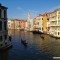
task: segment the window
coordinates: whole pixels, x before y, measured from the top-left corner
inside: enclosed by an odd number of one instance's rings
[[[0,10],[0,19],[1,17],[1,8]]]
[[[7,26],[10,27],[10,25]]]
[[[4,24],[4,29],[7,30],[7,21],[5,21]]]
[[[4,35],[4,39],[6,40],[7,39],[7,35]]]
[[[37,22],[37,25],[39,25],[39,22]]]
[[[2,29],[2,21],[0,21],[0,32]]]
[[[58,15],[58,19],[60,19],[60,15]]]
[[[49,18],[46,19],[49,21]]]
[[[59,35],[60,35],[59,31],[58,34]]]
[[[43,26],[42,29],[43,31]]]
[[[60,14],[60,11],[57,13]]]
[[[60,30],[60,27],[57,29]]]
[[[55,35],[57,35],[57,32],[55,32]]]
[[[2,36],[0,36],[0,41],[2,41]]]
[[[1,11],[2,15],[1,13],[3,19],[4,17],[4,10]]]
[[[43,18],[42,19],[43,21]]]
[[[10,22],[7,23],[10,24]]]
[[[39,30],[41,30],[41,27],[39,27]]]
[[[4,10],[4,18],[8,18],[6,16],[6,10]]]
[[[60,19],[58,22],[58,25],[60,25]]]
[[[42,20],[40,18],[37,20]]]
[[[58,35],[60,35],[60,32],[58,32]]]
[[[3,44],[0,45],[3,46]]]

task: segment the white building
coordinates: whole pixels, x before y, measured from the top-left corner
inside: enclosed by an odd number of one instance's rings
[[[49,19],[50,23],[49,26],[50,28],[49,33],[54,36],[60,37],[60,9],[56,9],[56,10],[50,13]]]
[[[8,26],[8,29],[12,28],[11,27],[11,22],[12,24],[11,20],[8,20],[8,24],[7,22]]]
[[[34,24],[34,30],[38,30],[42,32],[43,32],[43,24],[42,26],[43,21],[43,17],[44,16],[40,15],[35,18],[33,24],[34,22],[33,26]]]

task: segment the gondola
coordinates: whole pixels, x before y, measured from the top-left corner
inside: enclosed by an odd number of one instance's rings
[[[27,45],[27,44],[26,40],[22,40],[21,38],[21,43],[25,45]]]

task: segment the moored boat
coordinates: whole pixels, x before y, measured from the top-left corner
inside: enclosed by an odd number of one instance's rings
[[[43,34],[43,32],[37,31],[32,31],[33,34]]]

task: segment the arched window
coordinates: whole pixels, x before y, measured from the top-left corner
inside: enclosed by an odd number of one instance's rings
[[[0,36],[0,41],[2,41],[2,36]]]
[[[7,21],[5,21],[4,24],[4,30],[7,30]]]
[[[0,21],[0,32],[2,29],[2,21]]]

